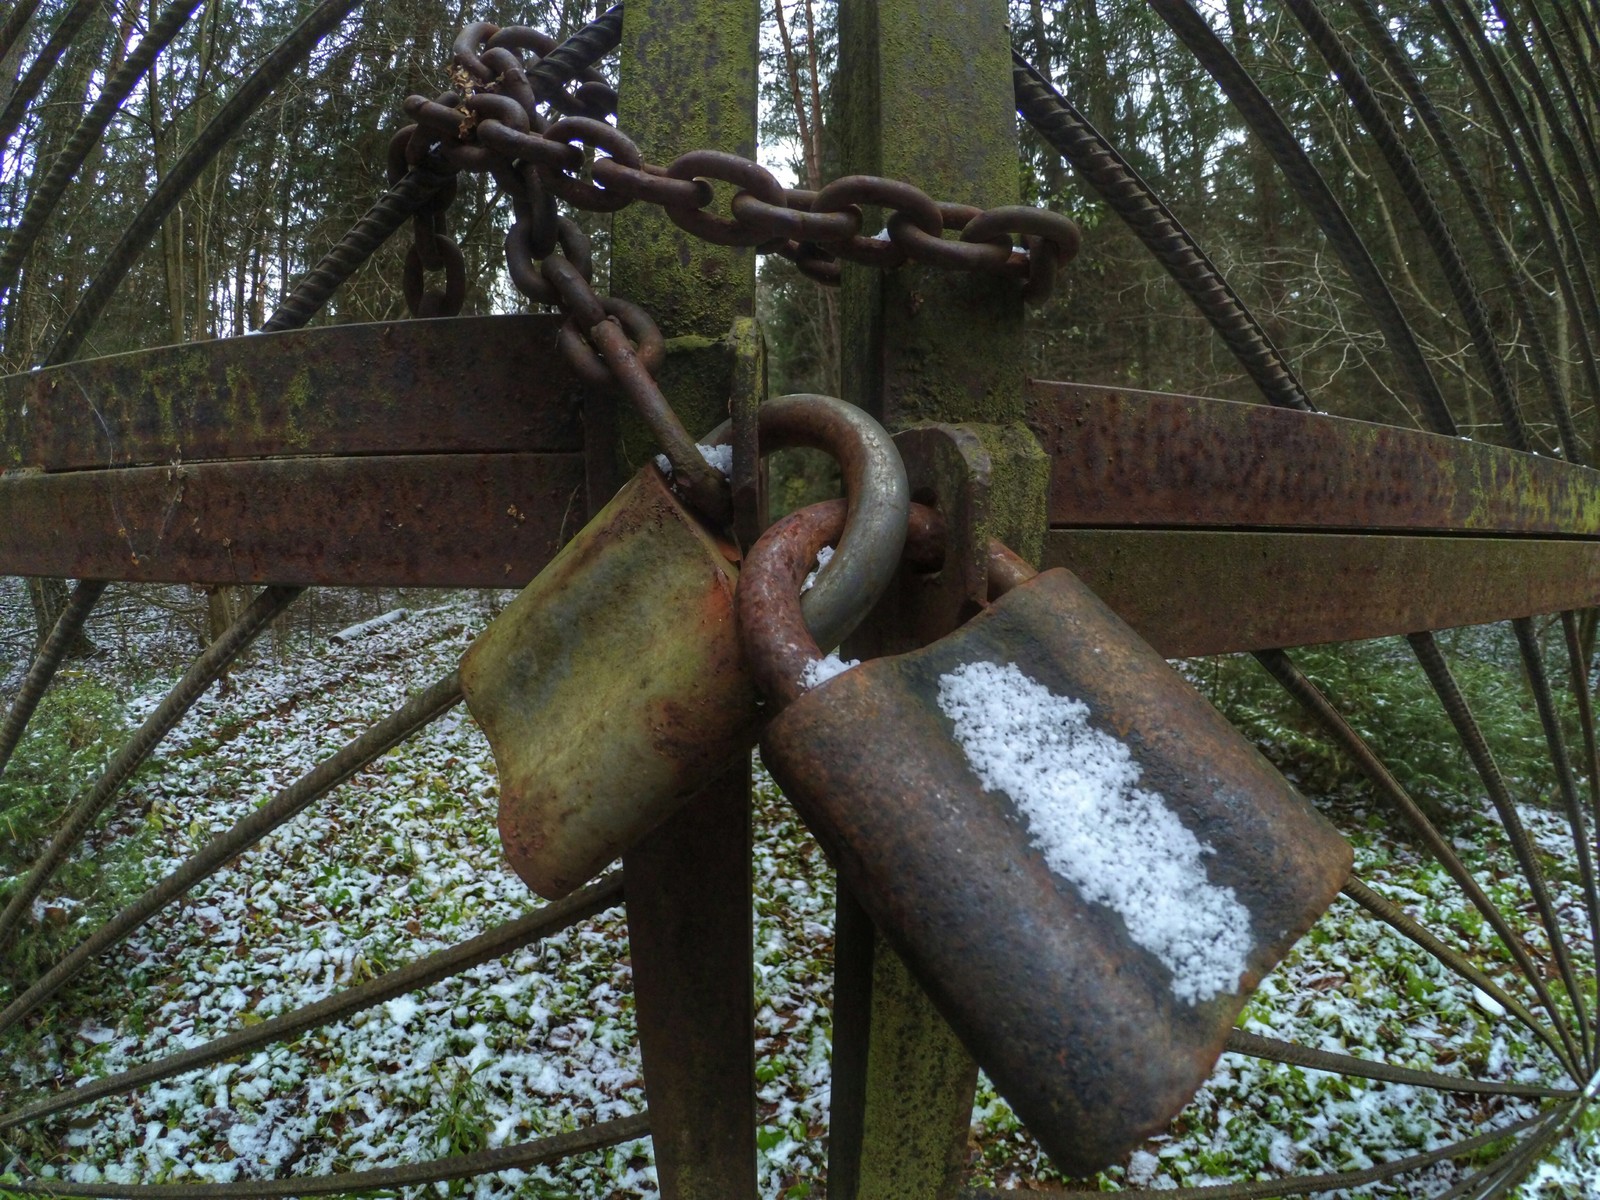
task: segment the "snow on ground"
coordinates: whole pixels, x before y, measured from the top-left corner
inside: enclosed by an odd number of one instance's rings
[[[618,908],[494,963],[248,1057],[76,1110],[0,1141],[0,1169],[79,1180],[224,1180],[382,1166],[536,1138],[643,1108],[624,920]],[[61,1080],[99,1077],[298,1007],[528,912],[539,903],[501,861],[495,829],[496,785],[487,745],[460,707],[343,785],[137,933],[3,1050],[5,1105]],[[103,840],[141,824],[151,831],[150,881],[450,668],[487,615],[481,596],[411,596],[408,619],[345,621],[343,645],[306,636],[263,646],[225,694],[208,693],[124,796]],[[1253,1174],[1355,1169],[1443,1144],[1534,1111],[1526,1101],[1456,1095],[1352,1079],[1227,1054],[1174,1126],[1103,1177],[1105,1188],[1188,1186]],[[1550,1056],[1514,1020],[1342,898],[1250,1001],[1244,1028],[1383,1061],[1498,1079],[1562,1082]],[[833,880],[823,855],[764,776],[758,789],[755,971],[761,1196],[818,1196],[826,1154]],[[1344,799],[1332,815],[1356,835],[1358,872],[1368,884],[1474,953],[1490,938],[1446,877],[1393,835],[1385,816]],[[527,1172],[506,1172],[438,1193],[621,1200],[656,1195],[647,1140]],[[1057,1177],[986,1082],[979,1094],[971,1147],[975,1181],[1014,1187]],[[1523,814],[1553,873],[1566,936],[1587,973],[1594,961],[1562,818],[1530,805]],[[1591,1113],[1583,1137],[1543,1166],[1524,1197],[1600,1197],[1600,1139]],[[1449,831],[1476,862],[1504,850],[1487,805]],[[1446,1190],[1459,1169],[1448,1164],[1363,1194],[1421,1196]],[[135,721],[158,701],[177,668],[146,680],[129,702]],[[1508,874],[1491,884],[1495,898],[1526,920],[1526,897]],[[1509,967],[1491,971],[1519,996]],[[118,639],[91,627],[113,652]]]

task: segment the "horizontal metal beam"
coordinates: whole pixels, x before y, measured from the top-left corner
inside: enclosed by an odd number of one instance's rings
[[[1600,474],[1563,461],[1413,430],[1273,407],[1087,385],[1033,382],[1029,421],[1055,462],[1048,511],[1052,526],[1181,526],[1463,533],[1600,538]]]
[[[15,574],[137,581],[411,586],[521,587],[584,520],[582,454],[502,453],[285,459],[0,476],[0,571]]]
[[[555,345],[561,317],[503,316],[349,325],[196,343],[109,356],[0,379],[0,468],[27,467],[51,471],[273,456],[579,450],[579,383]]]
[[[1165,657],[1184,657],[1389,636],[1600,605],[1600,543],[1577,540],[1176,530],[1057,530],[1046,537],[1045,564],[1068,567]]]

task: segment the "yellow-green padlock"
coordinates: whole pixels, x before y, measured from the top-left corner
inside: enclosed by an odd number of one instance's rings
[[[475,640],[459,669],[467,704],[491,742],[500,780],[499,828],[510,865],[540,895],[557,899],[591,879],[754,743],[758,731],[757,694],[743,663],[733,612],[738,551],[683,504],[657,467],[647,464]],[[832,398],[806,395],[778,398],[761,407],[759,427],[763,450],[810,445],[838,458],[851,500],[851,520],[835,557],[807,594],[806,618],[821,643],[835,645],[863,618],[887,585],[901,556],[908,502],[904,468],[886,432],[859,409]]]

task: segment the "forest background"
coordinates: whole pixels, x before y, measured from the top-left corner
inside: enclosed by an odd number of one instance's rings
[[[1501,258],[1380,60],[1359,4],[1326,6],[1408,144],[1468,267],[1540,451],[1559,449],[1539,393],[1536,334],[1587,439],[1593,436],[1592,380],[1583,376],[1599,333],[1590,268],[1600,222],[1591,188],[1600,72],[1566,69],[1532,33],[1528,17],[1567,63],[1593,68],[1597,46],[1591,5],[1508,0],[1375,3],[1372,11],[1407,55],[1473,181],[1519,278],[1505,278]],[[565,34],[596,13],[570,0],[395,1],[358,6],[201,177],[133,269],[79,355],[243,334],[258,327],[290,284],[348,229],[383,188],[386,150],[404,95],[445,90],[450,38],[469,19],[522,23]],[[1208,75],[1144,0],[1031,0],[1013,5],[1014,40],[1167,202],[1259,317],[1321,409],[1366,419],[1416,424],[1383,341],[1300,203]],[[282,0],[183,0],[194,13],[110,126],[23,260],[0,274],[0,370],[37,365],[130,217],[244,76],[311,6]],[[1464,434],[1497,440],[1497,417],[1465,324],[1405,197],[1328,69],[1284,4],[1231,0],[1201,6],[1309,151],[1396,293]],[[1156,262],[1060,160],[1024,127],[1019,167],[1025,201],[1072,213],[1086,237],[1055,298],[1031,316],[1030,372],[1045,376],[1256,400],[1252,384]],[[0,67],[0,240],[16,225],[45,173],[115,70],[161,14],[154,0],[44,0]],[[819,0],[774,0],[765,6],[763,157],[806,187],[832,177],[828,113],[834,55],[834,7]],[[833,300],[776,257],[762,261],[763,315],[774,358],[773,391],[838,388]],[[501,247],[509,212],[485,176],[466,178],[454,221],[467,260],[467,314],[515,310],[520,300],[506,282]],[[318,321],[374,321],[404,316],[398,242],[348,282]],[[1494,108],[1510,114],[1527,161],[1519,165],[1449,35],[1482,31],[1481,59],[1509,88]],[[66,20],[82,25],[35,98],[28,71]],[[606,217],[583,217],[604,248]]]

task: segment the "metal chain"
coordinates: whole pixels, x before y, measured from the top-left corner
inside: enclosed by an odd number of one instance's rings
[[[412,213],[413,240],[404,261],[403,293],[408,312],[414,318],[458,316],[464,306],[466,287],[465,262],[460,246],[449,234],[448,212],[459,191],[456,173],[447,173]],[[412,126],[401,130],[390,143],[388,159],[388,183],[393,190],[415,169],[425,167],[432,156],[426,138],[418,135],[418,127]],[[442,272],[444,276],[443,288],[427,285],[425,274]]]
[[[614,212],[640,200],[657,205],[681,228],[705,241],[784,255],[815,281],[838,284],[841,260],[890,269],[909,263],[1012,276],[1024,285],[1024,297],[1037,303],[1049,295],[1057,271],[1078,249],[1078,227],[1064,215],[1021,205],[987,210],[937,201],[909,183],[870,176],[846,176],[816,192],[787,188],[755,161],[718,150],[691,150],[664,167],[646,162],[636,144],[607,119],[615,112],[616,94],[591,68],[580,73],[577,90],[534,89],[522,51],[533,51],[535,73],[557,43],[534,29],[477,22],[464,26],[453,45],[450,91],[434,99],[413,95],[403,105],[416,124],[397,135],[400,162],[391,161],[391,184],[428,156],[452,170],[491,174],[513,204],[514,220],[506,241],[507,270],[514,285],[533,302],[559,306],[568,316],[557,342],[580,376],[593,386],[619,388],[646,422],[672,467],[674,482],[705,518],[721,524],[732,514],[727,481],[702,457],[653,378],[665,351],[660,331],[645,310],[618,297],[603,298],[593,290],[588,240],[576,223],[558,214],[558,200],[583,211]],[[448,200],[437,198],[420,212],[403,282],[412,315],[448,315],[458,311],[465,284],[442,218]],[[885,228],[873,237],[862,234],[866,204],[887,210]],[[711,212],[715,181],[736,187],[726,215]],[[447,279],[442,292],[424,292],[421,272],[443,268]]]
[[[466,83],[465,94],[450,91],[434,101],[418,95],[405,100],[405,112],[439,139],[439,153],[456,169],[478,171],[529,165],[551,192],[576,208],[612,213],[640,200],[656,204],[681,228],[706,241],[787,256],[820,282],[837,283],[840,259],[888,269],[910,263],[1009,275],[1028,284],[1030,298],[1042,301],[1058,267],[1077,253],[1078,227],[1065,215],[1027,206],[1006,206],[989,210],[937,201],[907,182],[862,175],[844,177],[816,192],[784,188],[773,174],[751,159],[712,149],[689,151],[664,167],[644,161],[638,146],[618,128],[590,115],[564,116],[549,125],[522,93],[521,61],[491,34],[481,55],[469,55],[461,48],[470,30],[482,36],[495,26],[469,26],[457,43],[457,80]],[[888,209],[886,228],[875,236],[863,236],[862,204]],[[715,200],[714,181],[737,186],[726,217],[706,211]],[[594,150],[604,153],[589,165],[590,180],[580,175]]]

